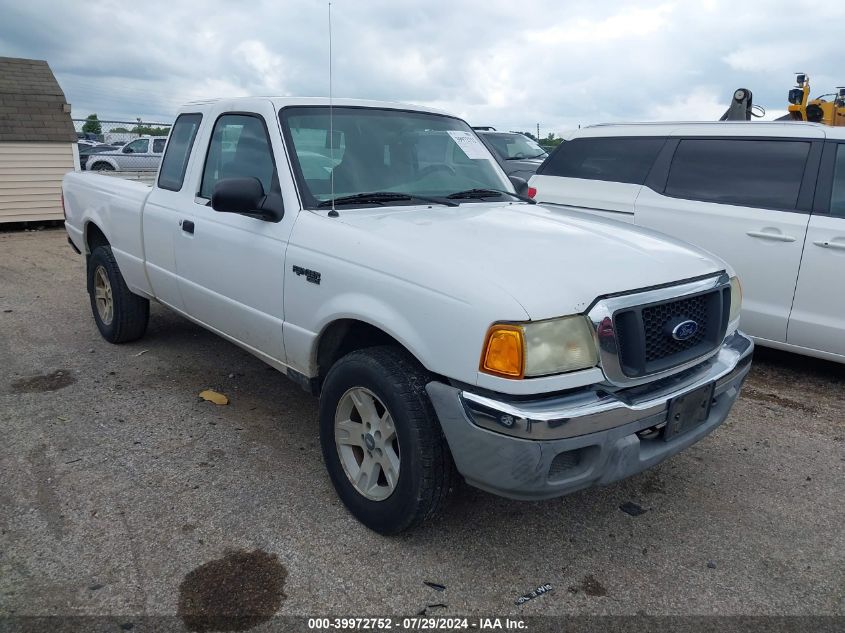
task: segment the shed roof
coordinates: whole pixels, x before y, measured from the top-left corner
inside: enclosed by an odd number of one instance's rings
[[[19,141],[75,142],[77,138],[70,113],[65,111],[66,98],[46,61],[14,58],[0,57],[0,141]]]

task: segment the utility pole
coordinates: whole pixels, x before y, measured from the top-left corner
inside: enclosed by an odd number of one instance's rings
[[[537,131],[536,136],[538,143],[540,139],[540,126],[538,121],[537,126]]]

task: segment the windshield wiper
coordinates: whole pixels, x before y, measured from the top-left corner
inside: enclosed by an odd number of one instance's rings
[[[545,156],[547,152],[542,152],[531,156],[512,156],[509,158],[504,159],[507,160],[532,160],[535,158],[540,158],[540,156]]]
[[[505,160],[511,161],[514,160],[529,160],[539,158],[546,155],[545,151],[542,153],[530,156],[526,156],[510,157]]]
[[[447,199],[479,199],[491,197],[499,197],[502,195],[507,195],[532,204],[536,204],[536,200],[520,194],[503,190],[482,188],[475,188],[453,193],[446,196]]]
[[[373,203],[383,205],[387,202],[416,200],[453,207],[458,205],[452,201],[422,195],[385,191],[377,191],[375,192],[365,192],[356,194],[341,196],[320,202],[317,206],[323,208],[325,207]]]

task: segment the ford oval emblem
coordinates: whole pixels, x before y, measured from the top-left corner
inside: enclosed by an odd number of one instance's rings
[[[685,341],[691,338],[698,332],[699,324],[693,320],[686,320],[677,324],[671,331],[672,338],[678,341]]]

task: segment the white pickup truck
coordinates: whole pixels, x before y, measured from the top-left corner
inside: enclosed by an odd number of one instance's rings
[[[740,287],[727,264],[696,248],[648,231],[589,216],[550,210],[515,192],[526,183],[511,182],[465,121],[428,108],[351,100],[253,98],[188,104],[177,116],[154,187],[88,173],[69,173],[63,182],[68,240],[87,259],[87,283],[94,319],[103,337],[118,344],[144,335],[153,299],[251,352],[320,398],[320,435],[326,466],[338,494],[355,517],[380,533],[396,533],[438,513],[460,476],[473,485],[512,498],[541,499],[611,482],[644,470],[704,437],[725,420],[751,364],[752,341],[739,331]]]

